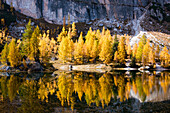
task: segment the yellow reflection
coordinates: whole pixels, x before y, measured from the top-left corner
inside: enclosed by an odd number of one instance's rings
[[[21,95],[25,100],[27,97],[30,104],[36,97],[38,101],[49,102],[49,96],[51,95],[56,96],[61,101],[61,105],[63,106],[67,105],[71,106],[72,111],[75,105],[78,100],[82,101],[86,101],[87,105],[91,106],[92,103],[95,103],[98,107],[100,104],[103,108],[107,105],[108,106],[113,96],[115,100],[118,99],[122,102],[130,98],[136,98],[143,102],[149,98],[155,93],[159,94],[158,92],[163,91],[160,93],[165,94],[169,91],[170,81],[170,77],[168,72],[164,72],[160,74],[160,77],[155,76],[156,74],[155,72],[153,75],[145,74],[139,74],[132,78],[126,78],[124,74],[110,75],[112,74],[107,73],[100,75],[89,74],[81,72],[73,73],[70,74],[66,73],[62,73],[58,75],[58,79],[54,79],[48,80],[44,77],[40,78],[38,81],[32,80],[21,81],[19,77],[11,75],[9,78],[5,77],[0,77],[0,100],[2,101],[7,98],[11,101],[13,101],[17,95],[17,94]]]

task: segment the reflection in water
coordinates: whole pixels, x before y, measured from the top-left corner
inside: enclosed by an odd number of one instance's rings
[[[151,101],[149,102],[161,101],[170,99],[168,94],[170,90],[169,88],[170,84],[170,79],[169,72],[165,72],[158,75],[154,73],[151,75],[144,73],[140,74],[132,73],[132,77],[128,77],[123,73],[118,73],[112,74],[106,73],[102,75],[101,74],[91,73],[76,72],[72,73],[64,73],[64,72],[54,77],[48,77],[45,75],[37,80],[31,80],[24,77],[16,76],[12,75],[9,77],[5,76],[0,78],[0,108],[2,107],[2,103],[5,104],[9,99],[11,103],[15,103],[18,112],[52,112],[54,107],[65,106],[70,106],[72,110],[76,107],[78,103],[86,104],[90,107],[92,104],[98,106],[103,106],[101,107],[109,106],[109,102],[118,102],[118,101],[122,102],[127,100],[130,98],[135,98],[142,102],[146,102]]]

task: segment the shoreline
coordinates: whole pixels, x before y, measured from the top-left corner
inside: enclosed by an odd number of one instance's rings
[[[101,73],[115,71],[115,70],[120,71],[170,71],[170,69],[164,68],[147,69],[133,68],[130,67],[118,68],[111,67],[110,65],[100,64],[86,64],[78,65],[64,64],[54,63],[53,65],[55,69],[62,71],[79,71],[92,72],[96,72]]]
[[[76,71],[91,72],[102,73],[116,71],[170,71],[170,69],[164,68],[159,66],[159,68],[151,69],[142,69],[138,68],[124,67],[125,68],[120,67],[114,68],[116,67],[111,67],[110,65],[102,64],[84,64],[80,65],[72,64],[66,64],[56,63],[52,63],[52,65],[54,68],[54,70],[49,70],[48,68],[44,70],[38,71],[30,71],[32,72],[20,70],[16,68],[15,70],[15,68],[11,70],[7,70],[5,69],[7,68],[3,69],[1,67],[0,72],[20,73],[31,73],[36,72],[34,73],[38,72],[36,73],[43,72],[41,73],[45,72],[50,73],[48,72],[63,71],[69,72],[72,71]]]

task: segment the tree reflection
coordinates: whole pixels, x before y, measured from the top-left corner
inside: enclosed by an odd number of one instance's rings
[[[52,109],[50,104],[53,100],[53,104],[58,105],[59,100],[62,106],[71,106],[72,111],[78,102],[85,102],[89,106],[94,105],[99,106],[101,105],[103,107],[108,106],[111,101],[118,101],[122,102],[127,100],[130,98],[136,98],[143,102],[153,99],[155,94],[160,95],[160,90],[163,95],[168,94],[170,83],[170,77],[168,72],[163,72],[160,76],[156,76],[156,73],[151,74],[141,73],[136,74],[132,77],[127,77],[124,73],[112,74],[107,73],[101,74],[87,73],[81,72],[76,72],[72,73],[62,73],[57,76],[59,78],[48,78],[45,76],[37,80],[26,80],[18,76],[11,75],[10,77],[0,77],[0,96],[1,102],[7,102],[8,98],[11,102],[18,100],[19,104],[17,112],[49,112],[49,109]],[[0,106],[1,109],[1,103]]]
[[[103,108],[104,106],[104,102],[107,106],[110,102],[111,98],[112,97],[114,93],[113,92],[113,83],[112,79],[110,75],[106,73],[107,74],[102,74],[104,75],[100,77],[99,80],[100,87],[99,94],[100,99],[102,103]]]
[[[121,102],[125,100],[125,78],[123,76],[119,76],[118,81],[117,79],[118,87],[118,94],[120,98],[120,100]]]
[[[60,101],[61,101],[61,105],[64,106],[64,103],[67,102],[69,106],[71,103],[71,106],[74,106],[74,101],[72,100],[74,100],[72,95],[74,91],[74,85],[72,81],[71,75],[69,73],[68,75],[64,73],[62,73],[58,78],[58,84],[57,82],[58,90],[56,94]]]
[[[163,89],[164,93],[166,94],[170,84],[170,77],[168,72],[165,72],[164,74],[163,72],[160,78],[160,84]]]
[[[8,94],[10,101],[14,101],[13,100],[15,97],[19,89],[20,83],[20,78],[16,76],[12,75],[11,75],[7,85],[8,90]]]
[[[37,99],[38,95],[36,84],[36,82],[32,80],[31,81],[27,80],[21,85],[20,90],[20,97],[22,101],[21,102],[21,107],[19,107],[18,112],[25,113],[36,112],[34,113],[39,112],[43,112],[43,108],[39,102],[38,97]]]
[[[7,76],[3,77],[2,76],[0,80],[1,84],[1,91],[2,93],[1,98],[2,102],[5,98],[6,100],[7,94]]]

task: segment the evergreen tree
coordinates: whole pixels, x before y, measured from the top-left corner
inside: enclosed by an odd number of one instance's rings
[[[137,67],[136,62],[136,58],[134,57],[132,57],[130,65],[132,68],[135,67]]]
[[[39,57],[39,44],[40,40],[39,39],[40,31],[38,26],[34,29],[34,33],[33,31],[32,35],[30,43],[31,41],[31,48],[30,59],[35,60],[36,61]]]
[[[137,49],[136,55],[136,59],[140,62],[142,60],[142,56],[144,44],[141,40],[139,43],[139,45]]]
[[[118,49],[118,45],[119,43],[117,38],[117,34],[115,34],[113,45],[113,49],[112,47],[113,51],[113,56],[115,53]]]
[[[8,48],[8,44],[6,43],[3,50],[2,49],[1,58],[1,62],[3,63],[7,63],[8,61],[7,57],[9,52]]]
[[[14,7],[13,9],[13,3],[11,1],[10,10],[12,13],[13,16]]]
[[[139,42],[139,45],[137,49],[136,56],[137,61],[141,62],[142,60],[142,58],[143,48],[146,43],[146,40],[145,35],[143,35]],[[143,58],[143,60],[144,60],[144,59]]]
[[[22,54],[26,56],[29,56],[31,52],[31,38],[32,34],[33,30],[32,32],[31,20],[30,19],[27,25],[26,24],[26,29],[24,31],[26,32],[23,34],[22,41],[23,41],[21,45],[22,50]]]
[[[15,38],[14,40],[13,38],[9,45],[9,50],[8,59],[10,63],[10,64],[12,67],[16,67],[16,66],[20,65],[21,59],[20,53],[19,52],[19,48],[18,50],[17,46],[15,42]]]
[[[146,41],[146,36],[144,34],[140,40],[144,45],[146,44],[147,40]]]

